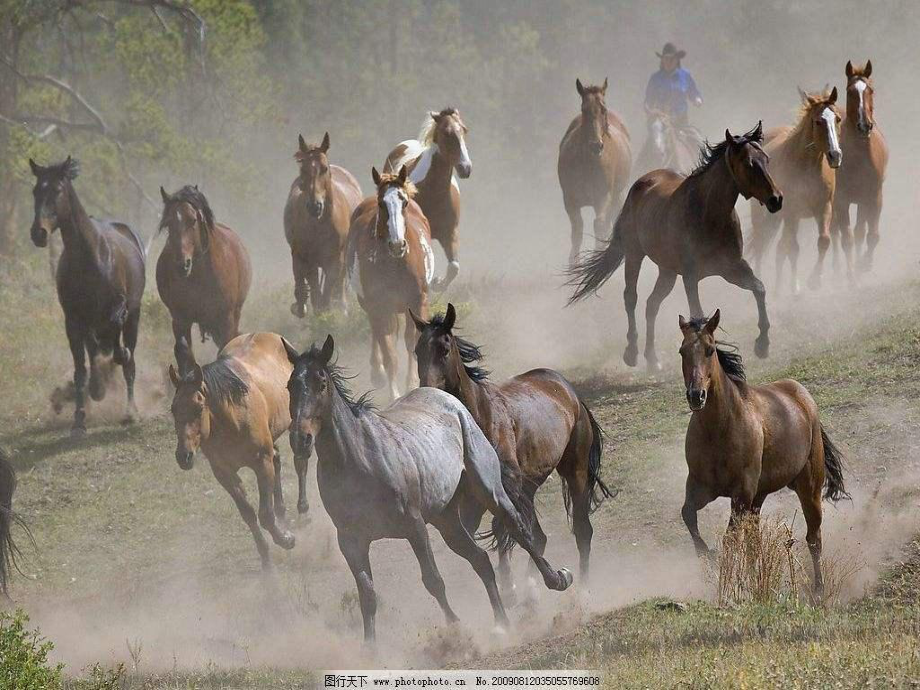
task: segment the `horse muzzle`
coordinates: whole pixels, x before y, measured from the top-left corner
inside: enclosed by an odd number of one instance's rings
[[[776,194],[771,196],[766,200],[765,205],[767,209],[770,213],[776,213],[782,209],[783,203],[783,194]]]
[[[181,449],[176,450],[176,459],[177,463],[182,470],[191,470],[194,465],[194,452]]]
[[[692,411],[697,411],[701,410],[705,407],[707,399],[707,393],[705,389],[687,389],[686,395],[689,406]]]
[[[31,240],[36,247],[42,248],[47,246],[49,234],[48,230],[44,227],[37,224],[33,224],[30,231]]]
[[[313,218],[318,219],[322,217],[324,210],[324,202],[319,200],[311,202],[307,205],[308,211]]]
[[[408,244],[406,240],[402,240],[397,242],[388,242],[388,248],[389,252],[393,258],[400,259],[404,258],[408,252]]]
[[[827,156],[828,163],[832,169],[839,168],[842,162],[843,157],[842,152],[838,151],[828,151]]]
[[[180,271],[183,277],[188,278],[192,271],[193,266],[193,262],[192,258],[186,258],[181,262],[180,267]]]
[[[290,445],[295,456],[309,459],[313,451],[314,439],[312,434],[291,430],[290,433]]]
[[[861,121],[857,123],[857,131],[864,136],[868,137],[871,133],[873,129],[874,124],[870,122]]]
[[[469,161],[464,163],[460,163],[455,166],[458,176],[462,179],[466,179],[470,177],[472,170],[472,165]]]
[[[603,141],[594,141],[589,144],[590,151],[596,156],[599,156],[603,153],[604,145]]]

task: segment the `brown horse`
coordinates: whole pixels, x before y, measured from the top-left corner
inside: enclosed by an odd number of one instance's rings
[[[430,224],[432,238],[440,242],[448,261],[446,276],[432,281],[433,289],[444,290],[459,273],[459,240],[457,232],[460,215],[460,198],[459,185],[454,174],[465,180],[471,175],[472,165],[466,143],[468,129],[455,108],[449,107],[438,113],[432,111],[427,116],[418,139],[403,141],[388,155],[383,169],[384,173],[397,173],[404,164],[408,168],[410,181],[415,184],[417,190],[416,201]]]
[[[840,166],[843,158],[839,143],[841,116],[836,106],[837,92],[836,86],[830,93],[811,95],[800,90],[802,104],[799,121],[795,126],[773,130],[768,134],[765,149],[771,158],[771,167],[778,184],[787,192],[783,212],[780,216],[771,219],[759,208],[752,203],[752,250],[755,260],[755,269],[759,274],[763,256],[782,219],[783,225],[783,236],[777,251],[776,266],[776,281],[779,286],[786,259],[790,263],[792,291],[797,293],[799,289],[797,273],[799,246],[797,237],[799,224],[802,219],[815,218],[818,226],[818,258],[808,284],[814,289],[820,287],[825,255],[830,242],[830,232],[836,181],[835,169]]]
[[[846,65],[847,89],[846,115],[841,133],[841,149],[846,153],[846,163],[837,172],[833,212],[834,226],[840,236],[846,258],[848,273],[852,278],[854,266],[853,244],[853,232],[850,225],[850,205],[857,205],[855,250],[859,253],[860,269],[871,269],[874,251],[879,241],[879,220],[882,207],[882,190],[888,159],[888,148],[884,136],[876,124],[874,112],[874,90],[871,80],[872,64],[870,59],[863,68],[855,68],[849,60]],[[867,243],[863,249],[864,239]]]
[[[177,436],[176,460],[181,470],[193,469],[195,452],[201,448],[208,460],[215,478],[231,496],[253,536],[264,568],[270,568],[269,549],[260,527],[270,533],[275,543],[285,549],[292,549],[296,538],[278,523],[284,521],[285,509],[282,493],[280,455],[275,442],[291,426],[287,382],[293,368],[288,359],[283,339],[272,333],[241,334],[222,349],[216,361],[201,367],[195,364],[184,377],[170,364],[169,375],[176,389],[171,409]],[[244,487],[238,473],[245,466],[256,474],[259,494],[258,516],[247,499]]]
[[[594,233],[598,247],[606,240],[614,215],[620,206],[622,194],[627,185],[630,172],[631,156],[628,131],[619,117],[608,111],[605,100],[608,83],[606,78],[602,86],[584,86],[577,78],[576,87],[581,100],[581,113],[572,120],[560,144],[557,168],[565,209],[571,223],[571,244],[569,263],[574,265],[581,250],[583,235],[582,207],[589,206],[595,211]]]
[[[352,174],[343,168],[330,164],[327,155],[331,141],[327,131],[320,145],[309,145],[299,135],[299,147],[294,157],[300,166],[300,174],[292,184],[284,211],[284,231],[291,250],[295,288],[291,312],[300,318],[305,317],[305,305],[308,294],[315,313],[327,311],[334,302],[345,309],[344,285],[346,273],[345,256],[351,214],[362,198],[360,186]]]
[[[497,384],[489,380],[488,373],[479,364],[483,355],[478,347],[453,332],[457,314],[452,304],[448,304],[446,315],[436,315],[430,322],[414,318],[420,335],[415,351],[421,385],[440,388],[458,398],[470,412],[497,453],[501,463],[516,468],[511,476],[524,478],[524,489],[531,503],[536,491],[555,470],[564,485],[563,497],[579,550],[581,578],[587,580],[593,530],[589,516],[611,492],[600,478],[604,435],[589,409],[562,375],[551,369],[534,369]],[[503,547],[500,551],[500,575],[507,590],[511,589],[509,550]],[[539,554],[543,554],[547,539],[535,515],[533,522],[534,545]],[[499,521],[493,521],[493,530],[500,544],[509,544]]]
[[[198,323],[202,338],[211,336],[219,350],[238,335],[241,311],[251,283],[251,267],[249,255],[238,235],[231,228],[217,222],[205,196],[196,186],[186,186],[171,195],[160,187],[164,208],[159,228],[168,230],[168,239],[157,261],[156,276],[158,291],[171,316],[174,339],[174,351],[180,374],[185,375],[195,363],[191,334],[192,325]]]
[[[634,169],[636,173],[643,174],[657,169],[666,168],[686,174],[693,170],[697,161],[699,147],[688,143],[686,133],[676,126],[667,114],[656,109],[646,109],[648,132],[648,137],[638,156]],[[692,138],[696,138],[695,130]]]
[[[646,305],[646,337],[645,356],[649,370],[660,369],[654,345],[656,319],[660,305],[681,274],[691,311],[696,317],[702,314],[697,282],[706,277],[716,275],[754,294],[758,310],[759,335],[755,343],[755,351],[759,357],[767,357],[769,349],[769,322],[766,311],[764,287],[743,257],[743,237],[735,205],[739,195],[756,199],[774,213],[783,207],[783,194],[774,182],[768,167],[769,158],[762,148],[763,128],[759,125],[743,136],[734,136],[726,129],[724,142],[705,149],[698,167],[688,177],[669,170],[657,170],[642,177],[634,183],[615,225],[613,237],[607,248],[595,252],[570,270],[570,284],[577,287],[570,304],[599,289],[625,259],[626,286],[624,296],[629,325],[624,360],[628,366],[636,366],[638,353],[635,311],[637,300],[636,288],[642,262],[647,255],[659,266],[658,279]]]
[[[40,248],[46,246],[51,233],[60,228],[64,246],[56,271],[58,298],[64,313],[66,333],[74,363],[73,392],[75,411],[71,435],[78,437],[85,434],[86,355],[90,359],[89,394],[95,401],[105,397],[108,363],[102,361],[103,356],[110,356],[112,362],[122,367],[127,393],[126,422],[134,421],[137,412],[134,400],[135,362],[134,352],[138,336],[141,300],[145,285],[145,253],[142,242],[130,227],[118,221],[94,219],[86,213],[72,184],[78,173],[78,162],[69,156],[63,163],[46,167],[40,166],[30,159],[30,167],[37,180],[34,189],[35,214],[30,233],[33,243]]]
[[[682,516],[699,555],[707,555],[710,551],[698,532],[697,512],[719,496],[731,498],[731,529],[741,515],[752,512],[758,514],[767,496],[787,486],[798,495],[807,526],[806,540],[813,559],[815,592],[820,596],[823,591],[820,557],[821,553],[822,489],[825,498],[835,502],[848,496],[844,485],[841,455],[827,435],[819,419],[817,405],[805,387],[795,380],[785,379],[761,386],[747,384],[741,357],[736,353],[720,348],[714,334],[721,318],[718,309],[711,318],[678,319],[683,338],[680,350],[687,399],[692,413],[686,434],[685,451],[688,473]]]
[[[410,310],[426,319],[428,311],[428,291],[434,268],[434,256],[431,248],[429,224],[422,210],[414,200],[415,187],[408,177],[408,170],[404,165],[398,174],[380,173],[372,167],[372,177],[377,189],[376,195],[363,200],[353,214],[350,233],[350,259],[348,265],[353,271],[357,262],[357,276],[353,276],[353,283],[360,303],[369,318],[372,336],[371,371],[373,384],[379,388],[388,382],[388,394],[393,401],[400,396],[396,382],[397,366],[395,342],[400,315],[405,315],[405,343],[408,355],[407,390],[416,385],[414,357],[416,330],[413,320],[408,316]]]

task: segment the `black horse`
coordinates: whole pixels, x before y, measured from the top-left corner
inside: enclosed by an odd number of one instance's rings
[[[29,163],[37,181],[34,190],[35,213],[30,237],[37,247],[47,246],[50,233],[60,229],[64,247],[56,272],[58,297],[64,313],[66,332],[74,362],[73,390],[75,409],[72,436],[82,436],[85,432],[86,354],[90,360],[89,393],[94,400],[101,400],[105,394],[105,367],[99,364],[100,355],[111,356],[114,363],[122,367],[127,390],[127,422],[133,421],[137,410],[134,401],[135,360],[134,353],[138,335],[141,300],[145,284],[145,251],[139,237],[124,223],[92,218],[85,211],[72,185],[78,173],[78,162],[69,156],[63,163],[46,167],[40,166],[30,159]]]
[[[23,521],[13,512],[12,501],[16,486],[16,478],[14,470],[2,448],[0,448],[0,598],[9,599],[8,590],[8,584],[13,568],[17,568],[17,557],[21,554],[12,536],[11,526],[15,523],[21,526],[31,540],[31,535]]]

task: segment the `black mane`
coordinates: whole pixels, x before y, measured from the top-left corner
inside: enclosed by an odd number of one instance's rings
[[[208,393],[208,399],[214,403],[228,401],[238,405],[249,391],[248,385],[231,366],[229,358],[220,358],[202,367],[202,377]]]
[[[213,213],[205,196],[196,186],[186,185],[170,196],[170,200],[165,206],[160,225],[161,230],[166,224],[167,214],[172,212],[175,205],[183,202],[188,203],[194,208],[201,213],[208,228],[213,230],[215,221]]]
[[[727,375],[732,379],[738,382],[746,382],[746,375],[742,357],[734,344],[716,341],[716,351],[720,365]],[[691,319],[689,326],[700,332],[706,325],[709,320],[705,317]]]
[[[346,382],[356,377],[347,374],[346,370],[335,362],[330,362],[322,368],[332,382],[339,395],[353,414],[357,416],[366,411],[376,409],[371,399],[371,391],[366,392],[356,399],[348,386]],[[321,349],[314,344],[302,359],[308,367],[316,367],[318,362],[321,358]]]
[[[451,334],[456,344],[463,364],[467,374],[472,380],[478,382],[487,379],[490,374],[488,370],[476,364],[482,360],[484,356],[479,346],[472,343],[459,336],[453,330]],[[430,320],[430,325],[436,328],[442,327],[444,323],[445,314],[437,314]]]
[[[717,162],[722,159],[731,141],[727,139],[719,143],[713,145],[707,140],[701,149],[697,166],[687,177],[692,177],[700,175],[708,171]],[[763,140],[762,123],[758,123],[753,129],[741,136],[745,143],[752,143],[761,144]]]
[[[60,163],[44,166],[41,173],[43,177],[54,177],[60,179],[64,179],[72,181],[78,177],[80,169],[80,165],[79,160],[69,157]]]

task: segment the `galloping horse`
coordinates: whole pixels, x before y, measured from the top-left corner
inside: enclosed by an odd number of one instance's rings
[[[434,525],[450,549],[468,561],[486,587],[497,627],[509,625],[488,554],[476,544],[472,535],[485,508],[496,515],[513,538],[533,556],[548,588],[561,591],[571,586],[573,576],[565,569],[555,571],[537,551],[529,530],[534,508],[523,494],[513,492],[517,483],[510,481],[511,493],[503,486],[502,476],[507,470],[467,409],[455,397],[434,388],[417,388],[381,412],[376,412],[361,398],[355,402],[345,385],[343,371],[333,364],[334,342],[330,335],[321,349],[314,347],[300,355],[285,343],[293,371],[290,378],[291,445],[295,452],[310,455],[315,442],[317,454],[317,480],[323,503],[336,528],[339,546],[357,584],[366,642],[374,640],[376,603],[369,553],[370,544],[382,538],[408,539],[418,560],[424,586],[437,601],[449,623],[459,620],[447,601],[444,585],[431,550],[426,524]]]
[[[697,282],[708,276],[716,275],[754,294],[758,310],[759,335],[754,345],[757,357],[767,357],[769,349],[769,322],[766,310],[764,287],[743,257],[743,237],[735,205],[739,195],[758,200],[773,214],[783,207],[783,194],[774,182],[768,167],[769,157],[761,147],[763,134],[761,123],[743,136],[734,136],[726,129],[724,142],[706,148],[696,169],[687,176],[668,170],[652,171],[634,183],[614,227],[613,239],[605,250],[596,251],[570,270],[570,284],[577,287],[570,304],[597,290],[625,260],[626,285],[624,299],[629,323],[624,361],[629,366],[636,366],[638,353],[635,311],[637,300],[636,288],[642,262],[647,255],[659,266],[658,279],[646,305],[646,337],[645,356],[649,370],[660,369],[654,345],[656,319],[660,305],[673,288],[678,275],[682,276],[690,308],[695,317],[702,314]]]
[[[802,104],[799,122],[793,127],[776,129],[768,133],[765,149],[771,159],[771,168],[778,183],[787,193],[782,215],[771,219],[752,202],[752,236],[751,249],[755,259],[755,269],[760,273],[762,258],[782,219],[783,225],[783,237],[777,250],[776,267],[776,281],[779,286],[786,258],[790,261],[792,291],[797,293],[799,289],[797,271],[799,250],[798,229],[800,220],[815,217],[818,227],[818,259],[809,280],[809,287],[820,288],[825,254],[830,243],[830,231],[836,180],[835,169],[839,167],[843,158],[839,143],[840,115],[836,106],[837,92],[836,86],[830,93],[810,95],[800,90]]]
[[[251,267],[249,255],[238,235],[230,228],[217,222],[205,196],[196,186],[185,186],[172,195],[160,188],[164,209],[159,228],[168,230],[168,239],[157,261],[156,278],[159,294],[171,314],[174,339],[174,351],[180,374],[185,375],[195,363],[191,333],[192,325],[197,322],[203,339],[208,334],[220,350],[238,334],[241,311],[251,283]]]
[[[134,352],[138,335],[141,300],[145,285],[145,254],[142,242],[132,229],[119,221],[94,219],[86,213],[72,184],[78,173],[78,162],[69,156],[63,163],[46,167],[40,166],[30,159],[30,167],[37,180],[34,189],[35,213],[30,233],[33,243],[40,248],[46,246],[51,233],[60,229],[64,247],[56,273],[58,297],[65,316],[65,327],[74,363],[73,394],[76,407],[71,435],[77,437],[85,435],[86,354],[90,360],[89,392],[94,401],[105,397],[105,365],[98,361],[100,355],[111,355],[113,362],[122,367],[127,393],[126,423],[133,421],[137,412],[134,400],[135,362]]]
[[[885,138],[876,124],[874,113],[874,90],[871,80],[872,64],[870,59],[863,68],[855,68],[849,60],[846,65],[847,89],[846,115],[841,133],[841,148],[846,155],[846,163],[837,172],[833,216],[835,228],[839,232],[846,256],[848,272],[853,274],[853,236],[850,224],[850,206],[855,204],[857,209],[855,250],[860,254],[861,269],[871,269],[874,251],[879,241],[879,220],[882,208],[882,190],[888,158],[888,149]],[[863,242],[867,238],[867,245],[863,250]]]
[[[305,305],[308,293],[314,312],[327,311],[334,301],[345,308],[344,286],[346,274],[345,257],[350,217],[362,197],[360,186],[352,174],[343,168],[329,163],[327,154],[331,142],[327,131],[320,145],[309,145],[299,135],[299,147],[293,158],[300,164],[300,174],[292,184],[284,211],[284,224],[285,236],[290,247],[293,265],[295,302],[291,304],[291,312],[300,318],[305,317]]]
[[[571,223],[571,244],[569,263],[574,265],[581,250],[583,235],[582,207],[589,206],[595,211],[594,233],[598,247],[606,240],[613,216],[618,209],[623,191],[627,187],[630,170],[631,156],[628,131],[618,116],[608,111],[605,100],[608,83],[606,78],[602,86],[584,86],[577,78],[576,87],[581,100],[581,113],[572,120],[560,144],[557,168],[565,209]]]
[[[270,569],[269,549],[261,529],[268,531],[276,544],[285,549],[293,549],[295,537],[280,525],[286,513],[282,494],[280,454],[275,442],[288,428],[290,423],[287,381],[292,369],[287,357],[283,338],[270,332],[237,336],[221,350],[216,361],[201,367],[196,364],[183,376],[170,364],[169,375],[176,389],[171,409],[177,436],[176,461],[182,470],[192,470],[196,450],[202,449],[218,482],[229,493],[252,534],[264,569]],[[237,472],[246,466],[256,474],[259,496],[258,516],[247,499],[245,489]]]
[[[655,109],[646,109],[648,136],[638,156],[634,170],[642,174],[658,169],[667,168],[686,174],[693,170],[697,161],[697,149],[687,143],[680,130],[666,113]]]
[[[463,403],[497,452],[501,464],[515,467],[515,475],[523,475],[525,492],[531,502],[536,491],[555,469],[562,480],[565,508],[570,517],[580,556],[580,577],[587,581],[593,530],[589,516],[611,492],[600,478],[604,435],[589,409],[562,375],[551,369],[534,369],[498,384],[489,381],[488,372],[478,365],[483,355],[478,347],[454,333],[456,314],[453,304],[448,304],[446,315],[436,315],[429,323],[416,318],[416,326],[420,332],[416,352],[421,385],[439,388],[453,395]],[[505,591],[511,590],[509,549],[501,548],[499,573]],[[535,516],[533,526],[536,552],[543,555],[547,538]],[[493,531],[501,545],[503,532],[500,520],[494,520]]]
[[[24,529],[27,535],[31,538],[28,528],[19,516],[14,513],[12,503],[17,484],[15,472],[4,450],[0,447],[0,593],[3,599],[9,600],[8,587],[10,577],[14,568],[18,569],[17,559],[20,555],[20,551],[12,535],[12,525],[17,524]]]
[[[807,526],[806,540],[813,559],[815,592],[819,596],[824,592],[820,562],[821,548],[822,496],[834,502],[848,496],[844,485],[841,455],[827,435],[819,418],[817,405],[805,387],[795,380],[785,379],[761,386],[747,384],[741,357],[736,353],[720,348],[714,334],[721,318],[717,309],[712,318],[678,319],[684,339],[680,349],[687,400],[692,413],[686,434],[685,453],[689,470],[682,516],[700,557],[710,552],[698,529],[697,513],[717,497],[731,498],[731,530],[741,515],[752,512],[758,515],[767,495],[788,487],[798,495]]]
[[[426,319],[428,311],[428,290],[434,271],[434,255],[431,247],[429,224],[419,205],[414,201],[415,187],[408,179],[407,167],[403,166],[398,174],[379,173],[372,167],[372,177],[377,189],[376,196],[365,198],[353,213],[350,232],[348,265],[353,272],[357,263],[358,276],[353,276],[353,284],[360,304],[368,316],[372,334],[371,371],[373,384],[378,388],[387,383],[391,400],[398,398],[396,349],[394,339],[398,330],[400,315],[405,315],[405,343],[408,355],[407,390],[415,385],[414,349],[416,338],[415,324],[408,315],[410,310]]]
[[[457,233],[460,215],[460,198],[459,185],[454,174],[465,180],[471,175],[472,165],[466,143],[467,128],[456,109],[449,106],[440,112],[429,112],[417,140],[402,141],[388,156],[383,169],[383,173],[396,173],[405,165],[409,171],[409,179],[417,188],[416,201],[430,224],[432,238],[440,242],[448,261],[446,276],[433,281],[432,287],[442,292],[459,273],[459,239]]]

